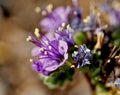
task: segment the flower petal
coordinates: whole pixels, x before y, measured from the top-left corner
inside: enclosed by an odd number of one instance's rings
[[[66,53],[68,49],[68,46],[66,42],[61,40],[59,41],[59,45],[58,49],[59,51],[62,55]]]
[[[38,47],[36,47],[32,49],[32,56],[38,56],[40,54],[39,50],[41,49]]]

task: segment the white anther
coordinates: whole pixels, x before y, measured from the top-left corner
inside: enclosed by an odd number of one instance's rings
[[[44,9],[41,13],[44,17],[47,13]]]
[[[84,24],[85,23],[88,23],[88,20],[87,19],[83,19]]]
[[[44,51],[44,48],[40,48],[39,51],[39,52]]]
[[[53,48],[50,46],[48,46],[49,50],[51,50]]]
[[[48,41],[46,39],[45,44],[49,45]]]
[[[76,15],[77,15],[77,11],[74,11],[73,14]]]
[[[28,61],[33,62],[33,59],[31,59]]]
[[[65,27],[65,23],[63,21],[62,26],[63,27]]]
[[[90,50],[88,49],[86,49],[86,52],[90,52]]]
[[[35,9],[36,14],[37,13],[40,13],[41,11],[41,9],[38,5]]]
[[[26,39],[26,41],[28,41],[32,40],[31,36],[28,36]]]
[[[59,27],[58,30],[58,31],[62,31],[63,29],[63,27]]]
[[[71,28],[69,24],[67,26],[67,30],[70,30]]]
[[[52,11],[53,5],[51,4],[49,4],[46,8],[49,13],[53,12]]]
[[[78,45],[74,45],[74,47],[78,48]]]
[[[35,28],[34,35],[35,33],[36,37],[40,37],[39,29],[37,28]]]
[[[71,68],[75,68],[75,65],[71,65]]]
[[[78,54],[78,52],[76,51],[74,51],[74,54]]]
[[[47,55],[47,51],[46,52],[45,50],[44,55]]]

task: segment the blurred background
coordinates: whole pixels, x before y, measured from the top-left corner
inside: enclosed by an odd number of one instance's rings
[[[92,92],[87,80],[83,77],[85,76],[80,73],[80,77],[73,82],[72,86],[70,86],[64,89],[56,89],[52,90],[47,88],[40,79],[38,75],[35,71],[32,70],[31,63],[30,64],[29,60],[31,57],[31,50],[34,46],[28,42],[26,42],[26,37],[28,36],[29,32],[33,32],[36,27],[40,28],[39,23],[39,22],[42,17],[39,13],[35,11],[36,7],[41,7],[51,3],[55,6],[53,7],[60,6],[65,6],[69,4],[71,5],[71,0],[0,0],[0,95],[64,95],[92,95]],[[79,4],[83,9],[83,15],[85,15],[89,14],[89,7],[91,2],[103,2],[106,0],[78,0]]]

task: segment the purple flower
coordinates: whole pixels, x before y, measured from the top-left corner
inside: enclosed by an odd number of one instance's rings
[[[74,51],[73,55],[72,53],[72,57],[73,57],[76,62],[77,60],[77,66],[78,68],[84,65],[89,64],[90,64],[90,59],[92,56],[91,52],[90,51],[86,46],[85,44],[81,46],[78,51]]]
[[[111,80],[106,83],[110,86],[115,86],[119,88],[120,88],[120,78],[118,76],[115,80]]]
[[[81,24],[82,20],[82,10],[78,7],[78,3],[77,0],[72,0],[74,6],[71,10],[69,15],[70,21],[69,21],[72,28],[76,30],[79,28],[79,24]]]
[[[79,9],[77,0],[72,0],[73,2],[74,7],[73,8],[67,7],[66,9],[63,7],[59,7],[57,8],[45,17],[40,23],[40,24],[42,27],[44,31],[54,31],[58,29],[58,27],[62,25],[62,23],[70,24],[71,27],[76,30],[78,29],[80,24],[81,24],[82,20],[82,12],[80,8]]]
[[[103,4],[97,4],[98,8],[100,8],[102,12],[107,12],[111,11],[111,6],[109,4],[105,3]]]
[[[38,58],[37,60],[33,62],[33,69],[36,71],[45,75],[49,75],[50,74],[56,70],[63,65],[64,65],[68,58],[68,52],[67,54],[68,46],[66,42],[62,40],[58,40],[53,38],[52,40],[49,38],[47,37],[50,35],[46,34],[48,35],[43,36],[40,40],[36,38],[33,35],[29,41],[35,44],[38,47],[35,47],[32,51],[32,56],[34,56]]]
[[[116,26],[117,25],[120,24],[120,9],[119,8],[115,8],[116,5],[112,4],[112,5],[108,4],[99,5],[100,8],[103,13],[108,13],[109,23],[110,25]],[[113,6],[112,6],[113,5]]]
[[[64,22],[64,23],[68,23],[68,15],[71,9],[69,8],[71,7],[67,7],[66,9],[63,7],[59,7],[57,8],[52,12],[46,16],[47,17],[43,19],[40,23],[40,24],[42,27],[44,31],[53,31],[57,30],[60,25]]]
[[[69,22],[72,28],[73,29],[79,31],[83,31],[81,32],[95,30],[96,29],[97,21],[97,16],[96,15],[93,11],[92,9],[90,16],[87,16],[86,19],[83,20],[82,17],[82,9],[78,7],[78,5],[77,0],[72,0],[74,5],[74,6],[71,10],[70,15],[69,13],[70,19],[70,21]]]
[[[78,29],[77,30],[85,32],[83,31],[91,31],[96,29],[97,27],[97,23],[98,25],[97,19],[95,14],[92,14],[85,19],[87,22],[83,22],[85,21],[81,22],[78,26]]]
[[[69,25],[67,25],[68,30],[67,28],[66,30],[66,28],[61,26],[61,27],[58,28],[58,30],[56,30],[55,35],[56,38],[60,40],[66,41],[68,45],[69,46],[73,46],[75,44],[74,39],[73,35],[74,37],[74,30],[69,27]]]
[[[110,14],[110,19],[109,17],[110,21],[111,26],[112,25],[116,25],[120,24],[120,9],[119,11],[117,10],[111,10],[109,14]]]
[[[119,88],[120,88],[120,78],[117,78],[115,81],[115,85]]]
[[[82,9],[78,7],[78,3],[77,0],[72,0],[73,2],[74,7],[73,8],[67,7],[66,9],[63,7],[59,7],[54,10],[54,11],[49,14],[47,14],[47,15],[40,23],[40,24],[42,27],[44,31],[52,31],[52,32],[57,30],[59,27],[60,25],[61,27],[62,23],[70,24],[71,28],[75,30],[81,31],[85,31],[92,30],[95,28],[96,22],[95,24],[96,19],[94,15],[90,15],[90,21],[88,23],[84,23],[82,20]]]
[[[75,9],[74,8],[71,12],[70,17],[70,24],[73,29],[78,30],[79,28],[79,26],[82,22],[81,13],[81,9],[79,8]]]

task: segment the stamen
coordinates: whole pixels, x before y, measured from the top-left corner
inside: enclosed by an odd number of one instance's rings
[[[86,52],[90,52],[90,50],[88,49],[86,49]]]
[[[55,51],[52,53],[55,53],[57,55],[62,55],[58,52],[57,51],[58,51],[52,44],[48,43],[48,45],[50,45]],[[45,36],[48,41],[49,39]],[[59,33],[58,32],[58,34],[59,34]],[[43,42],[44,42],[44,41],[43,40]]]
[[[46,39],[45,44],[49,45],[48,41]]]
[[[88,23],[89,22],[87,18],[83,19],[84,24],[85,23]]]
[[[44,9],[41,13],[44,17],[47,13]]]
[[[84,20],[83,18],[83,22],[86,23],[90,22],[90,16],[87,16]]]
[[[36,37],[40,37],[39,30],[38,28],[35,28],[34,35],[35,33]]]
[[[110,63],[111,60],[109,59],[108,58],[107,63]]]
[[[53,12],[52,11],[53,6],[54,5],[50,4],[46,7],[46,9],[48,12],[49,13]]]
[[[78,45],[74,45],[74,47],[78,48]]]
[[[44,55],[47,55],[47,51],[46,52],[45,50]]]
[[[39,52],[44,51],[44,48],[40,48],[39,51]]]
[[[67,26],[67,30],[70,30],[71,28],[69,24]]]
[[[26,39],[26,41],[28,41],[32,40],[32,37],[30,36],[29,35]]]
[[[74,11],[73,14],[76,15],[77,15],[77,11]]]
[[[71,65],[71,68],[75,68],[75,65]]]
[[[74,54],[78,54],[78,52],[76,51],[74,51]]]
[[[65,23],[63,21],[62,26],[63,27],[65,27]]]
[[[49,56],[45,57],[41,56],[38,58],[41,59],[51,58],[51,59],[60,61],[60,59],[56,57]]]
[[[41,9],[38,5],[35,9],[36,14],[37,13],[40,13],[41,11]]]
[[[28,61],[33,62],[33,59],[31,59]]]
[[[53,48],[50,46],[48,46],[49,50],[51,50]]]
[[[63,31],[63,27],[59,27],[58,30],[59,31]]]

